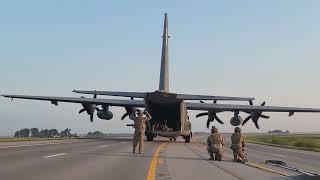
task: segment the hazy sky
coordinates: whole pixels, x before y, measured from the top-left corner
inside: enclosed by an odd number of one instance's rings
[[[170,53],[170,88],[172,92],[238,96],[251,96],[257,99],[256,104],[266,101],[268,105],[320,107],[320,60],[319,44],[320,40],[320,1],[283,0],[253,1],[174,1],[170,0],[154,1],[101,1],[87,0],[25,1],[5,0],[0,2],[0,94],[25,94],[34,95],[79,96],[70,92],[74,89],[86,89],[132,91],[152,91],[158,89],[161,47],[161,37],[164,13],[168,12],[170,39],[169,43]],[[11,135],[15,130],[26,127],[51,128],[62,129],[68,127],[79,133],[97,130],[105,132],[132,132],[132,129],[125,126],[130,120],[120,121],[119,119],[124,112],[123,108],[112,108],[116,118],[110,121],[104,121],[95,117],[95,123],[90,123],[86,114],[77,114],[82,105],[76,104],[60,103],[58,107],[52,105],[48,102],[21,100],[11,101],[5,98],[0,98],[0,135]],[[289,118],[287,113],[265,113],[273,117],[267,120],[262,119],[260,132],[276,129],[295,131],[319,131],[320,114],[305,114],[301,113]],[[208,131],[205,127],[206,118],[195,119],[195,113],[191,113],[193,131]],[[229,122],[232,113],[221,113],[221,118],[227,123],[223,126],[217,125],[225,132],[233,129]],[[251,121],[244,128],[246,132],[257,131]],[[243,119],[247,116],[242,114]]]

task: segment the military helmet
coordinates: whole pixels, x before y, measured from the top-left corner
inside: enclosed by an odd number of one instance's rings
[[[237,127],[233,130],[236,132],[241,132],[241,128]]]
[[[217,133],[218,131],[218,129],[214,126],[212,126],[211,131],[213,133]]]

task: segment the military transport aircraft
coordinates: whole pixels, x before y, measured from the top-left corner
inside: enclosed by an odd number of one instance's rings
[[[189,143],[192,135],[191,126],[187,112],[189,110],[195,110],[206,111],[197,115],[196,117],[204,116],[208,116],[207,127],[214,120],[222,124],[224,123],[217,117],[216,113],[228,111],[234,112],[234,117],[231,118],[230,123],[234,126],[244,125],[250,118],[258,129],[258,118],[270,118],[262,114],[264,112],[289,112],[289,117],[296,112],[320,112],[320,109],[308,108],[265,106],[265,102],[258,106],[253,105],[254,98],[218,96],[214,96],[187,94],[178,94],[169,92],[168,41],[168,21],[167,14],[165,14],[162,42],[161,67],[159,89],[153,92],[126,92],[104,91],[91,91],[75,90],[72,92],[83,94],[92,94],[93,98],[78,97],[80,98],[70,97],[33,96],[23,95],[1,95],[5,97],[48,101],[57,106],[59,102],[80,103],[84,107],[78,113],[86,111],[90,117],[90,121],[93,122],[94,111],[97,111],[97,115],[100,119],[107,120],[111,120],[113,115],[109,108],[111,106],[125,107],[126,113],[122,116],[122,120],[128,116],[131,120],[134,116],[138,108],[146,108],[148,112],[152,115],[152,119],[147,123],[147,127],[145,133],[148,141],[152,141],[157,135],[173,139],[178,136],[181,136]],[[215,103],[218,101],[227,101],[248,101],[250,105],[220,104]],[[128,97],[128,100],[122,99],[105,99],[97,98],[97,95],[115,96]],[[250,115],[243,121],[239,115],[241,111]],[[205,103],[204,100],[210,100],[214,103]]]

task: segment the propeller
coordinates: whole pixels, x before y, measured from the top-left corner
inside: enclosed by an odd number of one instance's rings
[[[121,120],[124,120],[128,115],[130,119],[130,115],[134,114],[137,110],[135,107],[127,107],[129,106],[125,107],[126,111],[126,113],[122,115]],[[131,96],[131,100],[134,100],[133,96],[132,98]]]
[[[262,111],[257,111],[253,112],[245,112],[249,114],[251,114],[243,121],[242,126],[244,126],[251,118],[254,123],[256,128],[259,129],[260,129],[258,122],[259,118],[262,118],[267,119],[271,117],[269,116],[264,115],[263,116]],[[266,103],[264,101],[261,105],[261,106],[265,106]],[[250,105],[253,105],[251,102]]]
[[[206,127],[209,128],[211,122],[213,122],[215,120],[221,124],[224,124],[222,120],[218,117],[217,116],[216,114],[220,112],[219,111],[209,110],[208,112],[200,113],[196,115],[196,118],[204,116],[208,116],[207,123],[206,122]],[[217,103],[217,99],[216,101],[215,99],[213,103]],[[205,103],[204,101],[200,101],[200,103]]]
[[[79,114],[83,113],[85,110],[89,116],[90,114],[90,121],[93,122],[94,111],[97,110],[97,111],[101,110],[95,105],[97,104],[94,104],[82,103],[83,108],[79,111]],[[97,98],[97,94],[94,94],[93,98],[95,99]],[[81,96],[81,98],[86,98],[82,96]]]

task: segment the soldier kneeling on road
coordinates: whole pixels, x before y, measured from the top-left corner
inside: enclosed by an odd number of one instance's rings
[[[236,131],[232,134],[231,138],[232,144],[230,148],[231,149],[233,150],[234,157],[234,161],[237,162],[246,162],[248,161],[246,157],[244,152],[245,144],[244,137],[241,132],[241,128],[237,127],[233,130]]]
[[[222,159],[223,154],[223,150],[224,140],[221,134],[219,133],[217,128],[212,126],[211,131],[212,134],[207,138],[207,147],[208,153],[210,157],[210,160],[216,160],[221,161]]]

